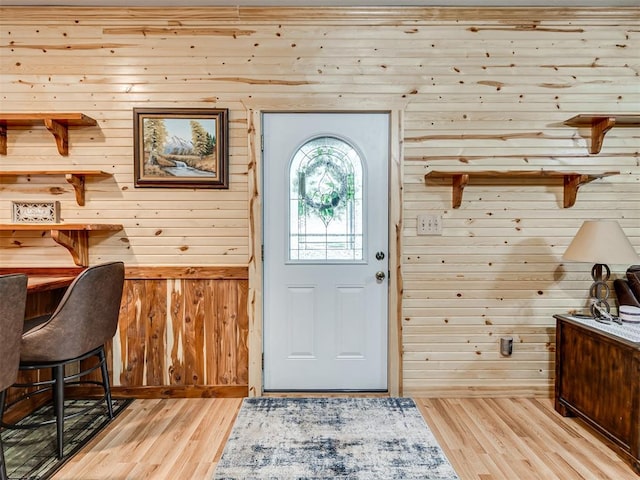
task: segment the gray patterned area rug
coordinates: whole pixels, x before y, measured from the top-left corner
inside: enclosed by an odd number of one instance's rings
[[[216,480],[311,479],[417,479],[454,480],[458,477],[413,401],[408,398],[262,398],[244,400],[215,474]]]

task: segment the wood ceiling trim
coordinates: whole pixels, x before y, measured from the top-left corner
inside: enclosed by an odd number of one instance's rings
[[[50,21],[53,14],[58,20],[67,19],[71,23],[85,20],[91,23],[96,20],[96,11],[100,13],[99,20],[143,20],[147,23],[159,21],[178,26],[183,22],[195,23],[205,21],[268,21],[291,22],[302,24],[325,24],[329,21],[338,23],[345,22],[353,23],[359,21],[369,24],[395,24],[406,21],[415,25],[421,21],[448,21],[455,22],[500,21],[511,22],[526,19],[521,28],[535,30],[540,21],[564,21],[568,18],[598,21],[601,25],[610,22],[636,24],[640,17],[640,9],[631,7],[575,7],[559,8],[537,7],[397,7],[126,7],[90,7],[40,6],[36,7],[0,7],[0,24],[30,21]]]

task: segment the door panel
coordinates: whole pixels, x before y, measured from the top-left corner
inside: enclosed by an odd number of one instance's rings
[[[264,200],[263,204],[264,234],[264,390],[387,390],[387,317],[388,287],[387,278],[376,278],[376,274],[388,275],[388,200],[389,118],[387,113],[272,113],[263,115]]]
[[[337,358],[342,359],[353,359],[357,358],[361,359],[365,359],[366,343],[364,334],[366,331],[367,325],[364,316],[366,309],[366,290],[362,287],[337,287],[336,298],[337,302],[336,333]]]
[[[316,311],[314,301],[316,297],[315,289],[307,287],[287,287],[286,317],[287,319],[286,331],[288,334],[288,341],[287,358],[313,358],[315,341],[314,336],[314,329],[315,321],[314,312]]]

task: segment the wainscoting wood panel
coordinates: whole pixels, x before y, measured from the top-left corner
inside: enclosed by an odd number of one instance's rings
[[[112,380],[116,393],[136,396],[138,387],[142,397],[153,391],[162,396],[220,396],[225,390],[233,395],[240,391],[246,392],[248,381],[248,358],[247,343],[248,327],[247,304],[247,270],[242,268],[192,268],[187,271],[180,267],[138,268],[127,270],[120,315],[119,327],[110,349]],[[209,273],[213,278],[208,278],[203,273]],[[227,272],[231,278],[223,278]]]

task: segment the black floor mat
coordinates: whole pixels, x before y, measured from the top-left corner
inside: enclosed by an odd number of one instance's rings
[[[104,401],[88,400],[66,400],[65,405],[65,416],[93,406],[87,413],[65,420],[64,443],[64,455],[62,459],[57,459],[56,434],[56,428],[55,423],[47,426],[30,429],[4,429],[1,433],[5,457],[7,473],[10,480],[44,480],[49,478],[80,450],[83,446],[105,427],[109,422]],[[45,405],[34,412],[18,423],[36,422],[53,418],[53,409],[51,405]],[[114,415],[118,415],[132,400],[113,400]]]

